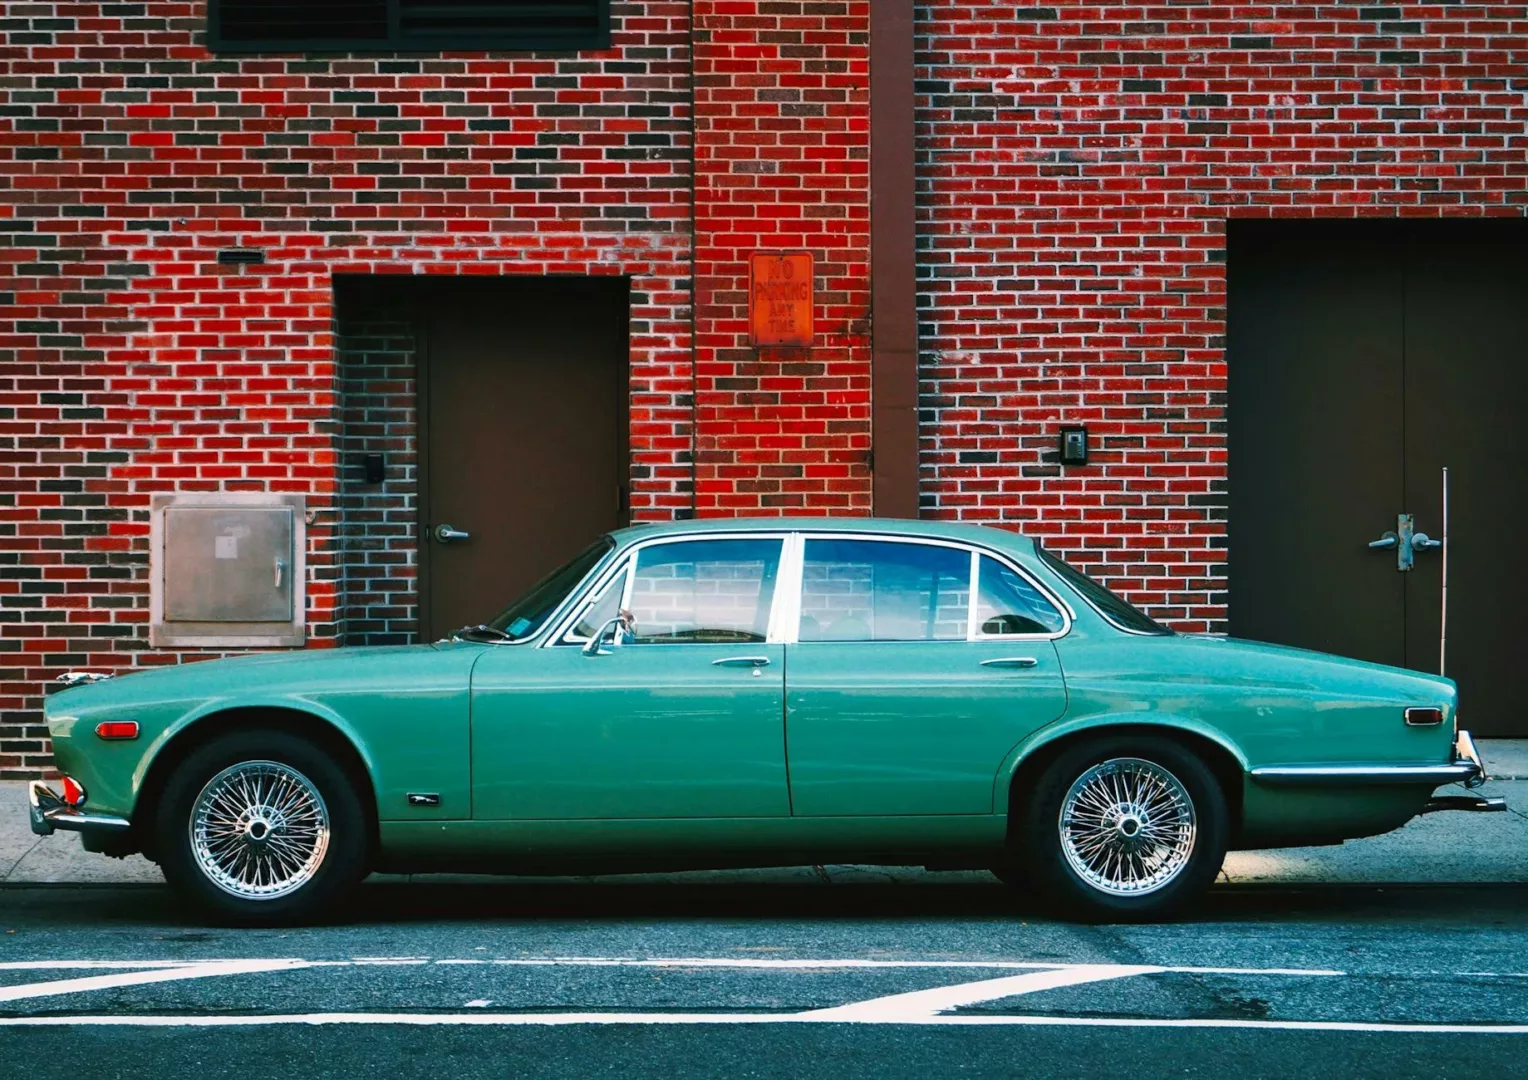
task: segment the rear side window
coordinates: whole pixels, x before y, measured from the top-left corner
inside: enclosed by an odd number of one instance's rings
[[[970,551],[926,544],[832,539],[809,539],[805,542],[799,642],[966,640],[970,598]]]
[[[1174,632],[1148,616],[1100,584],[1048,551],[1037,547],[1037,553],[1043,563],[1074,589],[1109,622],[1121,629],[1133,633],[1166,636],[1171,636]]]
[[[1060,632],[1065,625],[1063,616],[1028,580],[1011,568],[984,554],[980,559],[978,575],[977,625],[980,636],[1026,634],[1048,634]]]
[[[725,643],[766,642],[783,543],[780,539],[741,538],[687,541],[653,545],[639,550],[629,585],[628,609],[634,619],[632,644]]]

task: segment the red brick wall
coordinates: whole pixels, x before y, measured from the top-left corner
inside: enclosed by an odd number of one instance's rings
[[[699,0],[694,4],[696,145],[696,512],[701,515],[797,512],[867,513],[870,508],[869,433],[869,322],[868,0],[802,3],[777,0]],[[751,350],[748,335],[748,254],[760,250],[809,250],[816,260],[816,348]]]
[[[923,416],[922,499],[927,516],[1011,523],[1035,535],[1183,628],[1223,630],[1225,614],[1224,235],[1228,216],[1520,215],[1528,205],[1524,134],[1528,7],[1520,4],[1113,4],[929,0],[918,8],[920,287]],[[1095,437],[1093,465],[1062,470],[1055,458],[1056,428],[1081,421]]]
[[[331,281],[334,273],[619,273],[633,278],[633,511],[660,517],[691,506],[690,107],[689,4],[659,0],[616,2],[614,48],[575,56],[212,57],[203,49],[203,3],[6,3],[0,26],[0,490],[0,777],[33,774],[48,763],[39,711],[44,683],[64,668],[174,662],[183,654],[148,652],[148,505],[154,493],[177,490],[303,490],[321,508],[340,494],[335,455],[343,427]],[[344,611],[332,513],[310,528],[309,630],[317,645],[340,639]],[[264,249],[264,267],[219,267],[216,251],[232,245]]]

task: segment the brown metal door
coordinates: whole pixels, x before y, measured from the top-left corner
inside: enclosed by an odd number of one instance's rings
[[[422,349],[421,632],[429,640],[464,625],[486,621],[536,581],[605,532],[624,523],[623,487],[627,477],[628,286],[624,279],[503,278],[431,282],[421,307]],[[453,540],[445,529],[467,534]]]
[[[1459,682],[1461,721],[1479,735],[1525,735],[1521,712],[1528,634],[1522,614],[1528,607],[1528,581],[1518,560],[1528,528],[1523,489],[1528,473],[1528,426],[1522,421],[1528,397],[1528,222],[1498,221],[1418,223],[1411,227],[1406,290],[1406,511],[1414,515],[1417,528],[1437,538],[1442,528],[1441,470],[1448,465],[1450,484],[1449,588],[1447,673]],[[1414,571],[1401,575],[1406,585],[1407,665],[1416,669],[1438,671],[1441,603],[1441,550],[1417,552]]]
[[[1394,525],[1403,500],[1402,267],[1397,229],[1386,224],[1232,223],[1228,247],[1229,629],[1238,637],[1295,645],[1397,665],[1405,662],[1404,584],[1392,552],[1371,551],[1366,544]]]

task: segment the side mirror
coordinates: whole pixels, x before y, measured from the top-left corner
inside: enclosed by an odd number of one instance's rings
[[[598,631],[585,645],[582,650],[583,654],[588,657],[610,655],[610,650],[605,646],[618,647],[624,643],[624,639],[632,633],[633,620],[630,612],[623,611],[602,626]]]

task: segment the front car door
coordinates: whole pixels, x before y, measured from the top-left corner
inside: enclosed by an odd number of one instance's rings
[[[898,538],[806,535],[802,554],[799,623],[795,643],[787,646],[787,736],[793,810],[799,816],[992,814],[996,769],[1027,734],[1063,715],[1067,700],[1054,641],[1070,625],[1061,605],[1005,557],[952,543]]]
[[[487,652],[474,670],[472,692],[473,815],[482,820],[530,820],[788,817],[789,811],[782,714],[784,650],[769,634],[784,543],[783,535],[736,535],[670,538],[643,543],[626,552],[597,577],[578,604],[538,647],[502,646]],[[623,610],[629,613],[634,633],[591,654],[583,647],[602,625]]]

